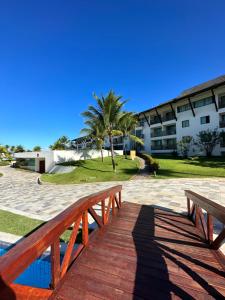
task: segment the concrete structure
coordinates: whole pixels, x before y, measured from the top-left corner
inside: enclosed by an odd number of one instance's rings
[[[38,172],[42,173],[49,172],[49,174],[56,164],[65,162],[70,161],[75,161],[87,159],[97,158],[101,157],[101,152],[97,150],[93,149],[85,149],[83,150],[60,150],[33,152],[25,152],[15,153],[14,156],[18,164],[23,168],[32,170]],[[109,151],[103,149],[103,156],[105,157],[110,156]],[[115,151],[115,155],[122,155],[122,151]]]
[[[139,125],[135,131],[137,136],[144,138],[144,148],[143,150],[149,153],[170,153],[177,150],[177,142],[187,137],[194,137],[201,131],[218,128],[220,130],[225,129],[225,75],[224,75],[182,92],[180,96],[138,114],[139,120]],[[225,155],[225,140],[213,150],[213,155]],[[195,155],[205,154],[197,146],[193,144],[190,149],[189,155]]]

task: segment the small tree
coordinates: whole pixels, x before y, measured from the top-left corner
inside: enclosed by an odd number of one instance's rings
[[[38,151],[36,152],[41,151],[41,147],[37,145],[38,146],[34,146],[33,149],[33,151]]]
[[[25,150],[23,146],[21,145],[17,145],[14,150],[15,153],[21,152],[25,152]]]
[[[69,148],[70,140],[67,138],[69,137],[63,136],[59,138],[54,144],[49,146],[50,149],[55,150],[65,150]]]
[[[204,131],[200,131],[195,142],[195,144],[196,144],[205,151],[207,157],[211,157],[213,151],[216,145],[220,143],[222,135],[222,133],[217,130],[219,129],[216,128],[212,130],[209,129]]]
[[[0,145],[0,159],[1,159],[6,156],[7,150],[5,146]]]
[[[183,157],[187,158],[188,156],[188,155],[190,148],[192,140],[192,137],[190,136],[186,136],[188,137],[183,137],[177,144],[178,150],[179,152],[182,156]]]

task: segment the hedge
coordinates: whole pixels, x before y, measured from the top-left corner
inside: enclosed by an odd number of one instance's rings
[[[138,156],[144,159],[147,164],[150,168],[150,171],[155,173],[156,175],[156,171],[158,171],[160,167],[159,162],[150,155],[145,153],[138,153]]]

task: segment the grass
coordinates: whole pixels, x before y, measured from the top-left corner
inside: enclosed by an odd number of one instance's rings
[[[0,166],[6,166],[10,164],[10,161],[4,161],[0,160]]]
[[[79,161],[75,161],[63,163],[63,165],[70,165],[76,166],[76,169],[69,173],[63,174],[43,174],[40,178],[44,181],[57,184],[70,184],[81,183],[94,182],[117,181],[121,181],[128,180],[137,173],[139,166],[139,162],[136,158],[133,162],[131,159],[125,159],[124,156],[117,156],[115,160],[117,165],[117,173],[113,172],[112,168],[111,159],[110,157],[104,158],[104,162],[102,164],[101,159],[91,159]]]
[[[26,237],[39,228],[45,224],[45,222],[41,220],[38,220],[30,218],[20,215],[9,212],[8,211],[0,210],[0,232],[4,232],[20,236]],[[61,241],[68,242],[71,233],[71,229],[68,229],[68,230],[64,232],[62,236],[60,237]],[[80,244],[82,236],[82,231],[80,228],[77,238],[76,242]]]
[[[215,177],[225,177],[225,157],[216,157],[208,158],[202,157],[189,159],[185,159],[177,158],[169,156],[154,156],[160,164],[160,168],[157,174],[156,178],[160,179],[169,178],[192,178]]]

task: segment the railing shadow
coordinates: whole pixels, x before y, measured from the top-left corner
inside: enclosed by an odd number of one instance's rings
[[[137,262],[136,273],[133,294],[133,300],[137,297],[142,297],[148,299],[171,299],[175,296],[182,299],[194,299],[193,294],[189,293],[191,286],[185,283],[191,279],[203,289],[204,293],[205,293],[216,299],[224,299],[222,295],[211,285],[207,281],[201,274],[201,272],[192,269],[191,264],[194,264],[211,272],[218,276],[224,276],[224,272],[216,269],[208,263],[197,258],[193,258],[191,254],[179,249],[176,245],[187,245],[192,243],[187,240],[192,239],[196,240],[196,235],[187,234],[184,227],[184,241],[178,240],[176,243],[176,238],[174,238],[175,231],[173,230],[169,214],[165,214],[163,218],[159,218],[160,210],[164,213],[164,210],[151,206],[143,205],[140,210],[139,214],[132,232],[132,235],[136,250]],[[187,277],[180,281],[179,286],[170,280],[170,274],[168,268],[168,260],[172,264],[176,264],[177,267],[187,274]],[[201,256],[201,247],[193,242],[193,247],[199,247],[199,256]],[[163,232],[163,237],[158,234],[161,229]],[[182,235],[182,229],[179,225],[180,235]],[[160,222],[165,226],[158,227]],[[151,266],[151,261],[153,262],[154,259],[154,266]]]

